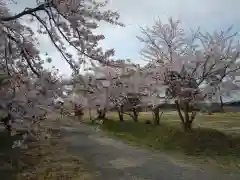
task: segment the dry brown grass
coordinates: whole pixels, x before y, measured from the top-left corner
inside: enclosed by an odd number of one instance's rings
[[[52,130],[52,135],[50,139],[35,142],[31,142],[27,145],[30,147],[26,150],[12,149],[11,147],[14,140],[21,138],[16,136],[11,137],[5,132],[0,132],[0,139],[1,143],[0,154],[0,180],[11,180],[15,179],[22,180],[68,180],[92,180],[96,178],[98,174],[84,159],[80,157],[76,157],[70,154],[67,150],[68,144],[62,140],[59,136],[59,130]],[[53,113],[51,115],[45,123],[43,123],[46,127],[58,129],[62,125],[66,126],[72,124],[75,120],[71,118],[67,118],[67,121],[61,119],[55,120],[58,116]]]
[[[56,137],[51,139],[39,142],[31,143],[29,147],[30,149],[21,155],[20,160],[19,173],[17,177],[18,180],[56,180],[61,179],[82,180],[91,180],[96,178],[97,173],[90,168],[85,160],[78,157],[75,157],[69,154],[66,149],[66,144],[62,144],[59,138]]]

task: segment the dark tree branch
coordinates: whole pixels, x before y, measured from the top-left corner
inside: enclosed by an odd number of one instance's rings
[[[40,75],[33,67],[28,57],[28,55],[26,50],[23,46],[22,48],[21,42],[20,42],[10,34],[8,33],[6,33],[7,37],[11,40],[15,42],[21,49],[21,53],[24,57],[25,58],[27,63],[34,74],[38,76],[36,77],[40,77]]]
[[[51,18],[56,26],[58,30],[65,40],[78,51],[85,56],[91,59],[96,60],[107,65],[112,65],[107,63],[108,62],[103,62],[103,60],[95,57],[92,55],[87,54],[86,51],[85,53],[83,48],[82,50],[75,46],[64,34],[60,28],[60,26],[59,28],[53,16],[53,14],[51,10],[50,9],[51,15],[51,17],[48,11],[47,13]],[[67,21],[68,21],[67,17],[58,10],[57,7],[52,6],[54,7],[54,8],[61,17],[62,17]],[[75,30],[77,33],[79,39],[82,39],[81,35],[78,29],[79,28],[75,28]],[[96,42],[95,44],[92,46],[96,46]]]
[[[63,52],[60,48],[55,42],[55,40],[54,40],[52,35],[51,34],[51,33],[48,28],[44,21],[37,15],[36,14],[32,14],[44,27],[47,32],[49,37],[50,37],[51,41],[55,47],[56,47],[63,57],[68,63],[72,69],[75,69],[74,65],[73,65]]]
[[[179,100],[175,100],[175,102],[177,110],[178,113],[182,123],[184,124],[185,120],[184,122],[184,118],[182,114],[180,105],[178,101]]]
[[[0,17],[0,21],[10,21],[15,20],[22,17],[22,16],[29,15],[30,15],[35,12],[43,10],[48,7],[50,7],[50,3],[46,3],[42,4],[34,8],[27,8],[23,11],[22,12],[17,14],[13,16],[5,17]]]
[[[30,61],[28,57],[28,53],[27,53],[26,49],[23,48],[21,52],[21,53],[25,59],[31,70],[36,76],[37,74],[38,79],[40,76],[40,74],[35,70]]]
[[[8,66],[8,62],[7,49],[7,44],[6,42],[5,53],[4,52],[5,60],[5,64],[8,75],[11,76]]]

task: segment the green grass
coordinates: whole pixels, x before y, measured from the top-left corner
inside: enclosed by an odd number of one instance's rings
[[[240,171],[240,128],[240,113],[232,113],[208,115],[203,115],[198,117],[194,125],[194,131],[191,133],[186,133],[182,131],[179,118],[178,118],[177,114],[167,112],[163,118],[160,126],[149,125],[142,123],[145,121],[152,118],[150,113],[141,113],[139,120],[139,123],[135,123],[129,118],[125,118],[126,122],[119,122],[116,113],[111,113],[108,117],[115,120],[111,120],[107,121],[100,127],[111,135],[116,136],[132,144],[148,147],[165,153],[169,153],[175,156],[175,155],[181,158],[187,158],[202,164],[229,170],[230,169]]]
[[[202,127],[203,128],[210,128],[222,131],[222,132],[235,135],[235,134],[240,135],[240,113],[215,113],[211,115],[206,114],[198,115],[193,125],[194,128]],[[175,126],[180,127],[180,121],[179,117],[177,113],[172,111],[168,111],[170,112],[164,112],[161,121],[161,123],[165,123],[169,125],[170,126]],[[152,116],[151,112],[141,112],[139,116],[139,120],[140,122],[144,122],[147,120],[152,120]],[[114,112],[110,112],[112,113],[108,113],[108,118],[114,120],[118,120],[118,114]],[[129,115],[124,115],[125,122],[126,121],[132,121],[131,117],[127,116]]]

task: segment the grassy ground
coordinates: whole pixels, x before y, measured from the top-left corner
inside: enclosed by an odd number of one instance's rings
[[[37,142],[33,142],[29,144],[29,149],[27,150],[12,149],[11,147],[13,139],[10,138],[3,133],[0,134],[1,143],[0,172],[1,180],[9,180],[13,179],[24,180],[43,180],[47,179],[56,180],[61,179],[84,180],[90,180],[94,179],[97,175],[94,170],[93,172],[84,159],[77,158],[69,154],[66,150],[67,145],[62,143],[58,136],[54,133],[53,137],[51,139]],[[4,140],[4,144],[3,145],[2,140]]]
[[[139,119],[140,123],[134,123],[126,114],[124,123],[119,122],[118,119],[117,113],[109,113],[107,118],[112,119],[100,127],[110,134],[121,138],[132,144],[150,147],[152,149],[159,150],[177,157],[190,159],[199,163],[213,167],[220,167],[226,170],[233,169],[240,172],[240,113],[218,113],[211,115],[204,114],[200,116],[198,116],[194,124],[194,133],[184,133],[181,129],[179,117],[175,112],[164,112],[160,126],[148,125],[142,123],[148,120],[152,120],[152,114],[149,112],[141,112]]]
[[[9,134],[5,132],[0,132],[0,140],[1,144],[0,153],[0,174],[1,180],[10,180],[15,179],[15,176],[13,176],[17,173],[17,169],[13,166],[17,164],[17,160],[19,156],[19,151],[16,151],[16,149],[12,149],[13,142],[18,139],[20,138],[15,136],[13,137],[9,137]]]
[[[240,171],[240,137],[236,137],[229,136],[219,131],[211,129],[201,128],[194,129],[194,133],[185,133],[178,128],[173,126],[172,127],[165,124],[157,127],[153,125],[147,125],[143,123],[126,122],[122,123],[117,121],[109,121],[102,125],[101,124],[101,128],[110,134],[121,138],[134,145],[139,145],[147,147],[174,155],[179,158],[180,157],[188,158],[194,160],[196,160],[204,165],[208,164],[208,165],[222,168],[228,170],[230,169]]]
[[[204,114],[198,115],[193,125],[196,128],[200,127],[205,128],[211,128],[216,129],[228,134],[236,135],[240,134],[240,113],[216,113],[212,115]],[[179,127],[180,125],[180,121],[179,117],[177,113],[173,111],[169,111],[171,112],[164,112],[161,121],[163,123],[165,123],[171,126],[174,126]],[[151,112],[141,112],[139,117],[139,121],[144,122],[147,120],[152,120],[152,116]],[[108,118],[114,120],[118,120],[118,116],[116,112],[112,112],[108,114]],[[124,119],[127,121],[132,121],[132,120],[128,115],[124,115]]]

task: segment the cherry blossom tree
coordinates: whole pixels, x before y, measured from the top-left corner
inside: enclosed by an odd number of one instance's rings
[[[85,108],[90,110],[92,109],[96,110],[97,108],[99,111],[97,120],[98,119],[105,119],[106,117],[106,113],[109,105],[108,102],[108,86],[106,86],[105,82],[109,82],[104,75],[104,79],[100,79],[103,77],[99,77],[99,67],[98,67],[93,64],[93,68],[86,70],[88,71],[92,71],[92,73],[83,74],[85,75],[80,74],[74,77],[73,82],[74,86],[73,88],[73,92],[79,96],[78,103],[82,104]],[[102,80],[106,80],[103,83]],[[93,71],[94,68],[95,71]]]
[[[45,35],[50,38],[51,41],[56,48],[61,54],[64,59],[68,62],[72,69],[78,70],[80,64],[88,59],[96,60],[102,63],[108,63],[109,57],[115,52],[111,49],[104,53],[100,47],[98,47],[98,41],[104,39],[104,35],[96,35],[92,32],[98,27],[98,22],[103,21],[113,24],[122,26],[122,24],[118,22],[119,17],[118,13],[108,10],[104,10],[107,2],[102,3],[91,0],[82,1],[80,0],[68,0],[64,1],[60,0],[36,0],[35,7],[31,8],[26,7],[23,11],[11,16],[10,12],[7,8],[3,0],[0,5],[2,14],[0,18],[2,28],[2,34],[7,40],[15,43],[23,54],[24,58],[28,57],[30,52],[36,54],[35,50],[29,50],[32,49],[30,42],[34,42],[32,40],[34,33],[31,29],[31,25],[37,25],[38,28],[37,33]],[[79,57],[78,61],[74,61],[73,55],[69,52],[67,47],[69,45],[77,51]],[[27,22],[24,26],[18,23],[19,20],[23,20]],[[23,31],[27,31],[28,35],[27,37]],[[22,3],[19,1],[15,1],[15,3]]]
[[[142,68],[138,65],[134,64],[129,61],[124,61],[122,60],[115,63],[116,67],[102,66],[97,66],[93,65],[88,71],[90,70],[93,72],[87,74],[78,76],[75,87],[79,93],[80,96],[84,96],[86,100],[85,103],[85,107],[90,107],[96,109],[97,105],[107,112],[111,109],[117,110],[119,117],[119,121],[124,121],[123,116],[125,114],[129,115],[137,123],[139,114],[142,108],[151,105],[153,111],[154,119],[154,124],[159,124],[160,119],[159,112],[160,105],[163,103],[162,98],[158,96],[163,90],[161,86],[156,79],[153,78],[149,72],[149,68]],[[108,84],[107,88],[104,84]],[[89,104],[91,101],[91,105]]]
[[[139,112],[140,112],[142,106],[144,106],[142,99],[145,95],[144,91],[145,85],[145,78],[143,73],[141,70],[140,66],[133,63],[129,61],[122,64],[118,75],[115,79],[113,84],[112,91],[116,93],[114,95],[109,96],[116,101],[115,102],[115,103],[118,110],[119,118],[122,122],[123,120],[123,114],[127,114],[128,115],[136,122],[138,121]]]
[[[225,112],[224,108],[224,104],[227,98],[228,99],[232,99],[234,95],[237,92],[235,91],[239,91],[239,87],[240,88],[238,83],[234,80],[227,80],[222,82],[217,86],[215,96],[213,97],[216,103],[217,101],[220,105],[220,110],[221,112]]]
[[[4,76],[0,89],[1,97],[1,108],[8,112],[8,116],[4,121],[11,131],[17,128],[16,124],[28,127],[28,134],[33,134],[36,138],[40,130],[39,123],[42,119],[41,117],[51,110],[51,106],[54,99],[63,95],[64,85],[57,71],[46,71],[43,66],[44,62],[40,55],[44,53],[40,51],[37,36],[39,34],[44,35],[49,38],[56,49],[68,63],[73,70],[78,75],[81,64],[90,61],[95,61],[101,64],[111,64],[111,57],[114,53],[113,49],[103,52],[102,48],[98,46],[98,42],[104,38],[104,36],[93,33],[98,27],[100,21],[122,26],[118,21],[119,14],[106,9],[107,2],[101,3],[91,0],[82,1],[78,0],[38,0],[30,2],[35,3],[35,7],[27,7],[20,12],[11,12],[11,6],[8,6],[9,1],[0,0],[0,34],[1,38],[0,45],[0,71]],[[68,47],[73,48],[79,58],[75,60]],[[51,59],[46,51],[46,60],[51,63]],[[32,30],[32,26],[37,27],[37,32]],[[22,3],[22,1],[11,1],[14,3]],[[14,124],[10,123],[9,119],[14,120]],[[23,143],[17,143],[18,145]]]
[[[32,78],[19,74],[11,76],[6,75],[6,78],[2,81],[0,90],[1,96],[1,109],[7,112],[8,116],[4,118],[4,122],[10,134],[13,135],[18,134],[17,132],[22,129],[27,130],[23,137],[28,139],[29,137],[37,139],[41,138],[46,132],[42,132],[42,128],[41,128],[39,123],[43,120],[45,115],[49,112],[53,111],[52,103],[55,96],[62,94],[61,84],[58,80],[54,78],[50,72],[44,72],[43,70],[41,78]],[[24,147],[24,139],[17,145]]]
[[[123,62],[119,60],[115,62],[116,67],[102,66],[98,66],[92,65],[91,71],[92,70],[93,71],[94,81],[91,83],[95,82],[95,89],[94,93],[97,98],[95,102],[97,106],[98,105],[102,112],[103,117],[100,118],[102,119],[107,119],[105,118],[106,112],[107,112],[111,109],[116,108],[114,109],[118,110],[120,120],[124,121],[123,120],[123,104],[125,100],[125,91],[126,87],[124,85],[121,81],[120,77],[123,72],[123,68],[127,65],[123,63]],[[93,86],[93,84],[90,85]]]
[[[164,95],[166,87],[164,86],[163,85],[161,81],[159,81],[158,76],[154,74],[151,73],[153,72],[148,70],[154,68],[153,66],[154,65],[149,63],[143,67],[142,68],[142,74],[144,74],[145,75],[140,78],[144,80],[144,84],[145,84],[143,92],[145,93],[145,95],[142,99],[142,104],[147,104],[144,106],[147,106],[149,110],[150,109],[151,109],[153,116],[153,122],[155,125],[159,125],[160,123],[161,118],[163,114],[163,112],[162,111],[160,116],[160,109],[163,103],[164,104],[165,104],[167,100]]]
[[[93,72],[90,74],[80,75],[82,76],[77,78],[81,81],[76,81],[76,85],[80,91],[78,92],[85,92],[89,95],[83,95],[90,100],[87,100],[96,106],[97,106],[104,111],[104,117],[109,110],[114,109],[118,111],[120,121],[124,121],[123,115],[126,109],[126,105],[130,106],[132,113],[127,113],[136,121],[139,113],[137,110],[140,105],[139,96],[138,94],[140,85],[139,74],[137,74],[137,66],[130,62],[127,62],[123,60],[119,60],[115,62],[115,67],[103,66],[97,66],[93,64],[91,68],[87,69]],[[91,106],[87,102],[86,106]]]
[[[123,114],[127,114],[136,122],[138,121],[138,117],[141,110],[142,109],[150,104],[155,105],[151,98],[153,95],[153,90],[155,90],[151,83],[153,80],[151,77],[150,79],[148,74],[147,69],[141,68],[140,66],[130,62],[130,61],[126,62],[126,61],[119,64],[117,70],[115,66],[114,70],[118,72],[108,80],[112,83],[110,83],[109,90],[109,97],[110,101],[115,107],[117,109],[120,121],[123,121]]]
[[[201,33],[200,30],[191,33],[190,39],[181,27],[180,29],[180,21],[175,21],[170,18],[168,24],[164,24],[160,20],[156,21],[153,27],[149,28],[142,28],[142,37],[138,37],[139,40],[145,44],[145,46],[141,52],[142,56],[153,65],[149,70],[155,78],[156,78],[166,87],[166,96],[170,99],[174,100],[180,118],[185,131],[191,131],[193,122],[196,116],[197,112],[194,107],[200,102],[211,98],[215,95],[217,88],[224,80],[230,83],[232,82],[228,79],[234,79],[237,75],[240,69],[239,58],[240,47],[236,39],[237,33],[232,33],[232,28],[227,29],[226,31],[214,32],[213,34],[207,33]]]

